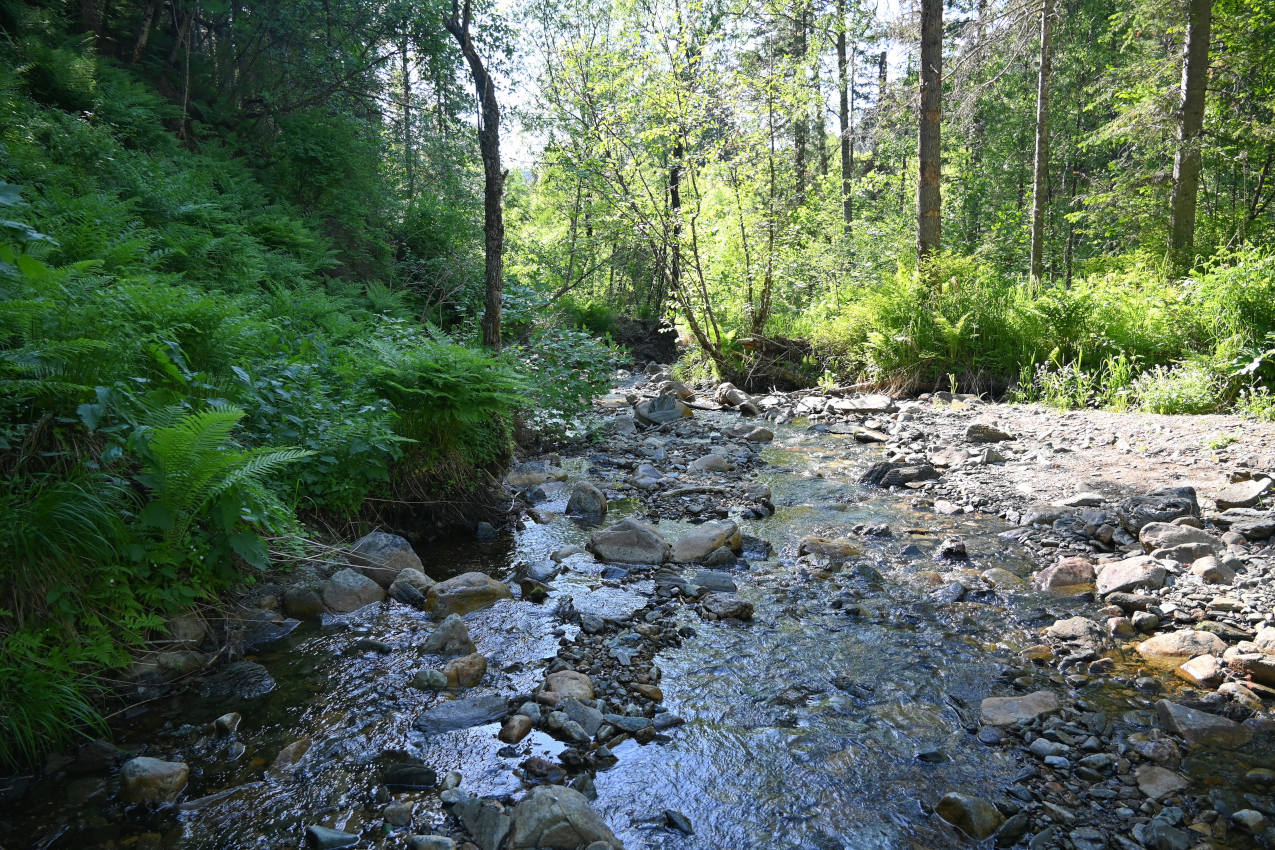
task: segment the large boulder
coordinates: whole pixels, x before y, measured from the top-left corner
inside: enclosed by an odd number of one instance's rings
[[[705,595],[702,600],[702,608],[706,614],[711,614],[720,619],[752,620],[754,615],[754,605],[735,593],[719,592],[712,592]]]
[[[674,394],[665,394],[652,399],[646,399],[638,402],[634,407],[634,417],[640,423],[647,426],[655,426],[678,421],[684,418],[691,418],[693,414],[691,408],[684,403]]]
[[[353,611],[370,604],[382,601],[386,598],[385,590],[375,581],[351,568],[346,568],[339,571],[321,584],[321,595],[324,603],[331,612],[344,613]]]
[[[742,536],[739,527],[733,520],[710,522],[697,526],[678,539],[671,547],[671,557],[673,561],[684,563],[697,562],[707,558],[712,552],[724,546],[736,552],[740,550],[742,543]]]
[[[740,407],[750,403],[753,398],[727,381],[718,386],[714,392],[713,400],[719,404],[730,407]]]
[[[401,570],[409,568],[422,571],[422,563],[407,540],[400,536],[379,531],[375,531],[359,539],[351,549],[350,561],[361,573],[377,582],[383,588],[389,588]]]
[[[568,500],[566,507],[567,514],[575,516],[602,516],[608,511],[608,503],[605,494],[597,487],[587,482],[579,482],[575,486]]]
[[[1148,556],[1140,556],[1104,565],[1098,572],[1096,580],[1096,592],[1102,596],[1111,593],[1132,591],[1138,589],[1158,589],[1164,585],[1167,574],[1167,570],[1154,559]]]
[[[618,850],[622,850],[623,846],[597,813],[592,810],[586,797],[572,788],[554,785],[543,785],[534,788],[514,808],[509,850],[539,850],[543,848],[555,848],[559,850],[572,850],[599,844]]]
[[[1146,524],[1154,522],[1169,522],[1180,517],[1191,516],[1199,517],[1200,513],[1195,491],[1193,487],[1182,487],[1161,490],[1129,498],[1118,504],[1117,513],[1126,530],[1136,536]]]
[[[1026,723],[1059,710],[1060,704],[1056,694],[1042,690],[1018,697],[990,697],[983,700],[980,707],[982,723],[991,726],[1006,726],[1018,723]]]
[[[557,694],[561,699],[572,698],[579,700],[586,700],[593,699],[595,691],[592,681],[588,675],[572,670],[563,670],[551,673],[547,676],[542,690]]]
[[[1068,594],[1081,592],[1094,586],[1096,575],[1093,562],[1087,558],[1077,556],[1065,558],[1038,573],[1033,580],[1033,584],[1039,589],[1051,592]]]
[[[965,430],[965,437],[968,441],[978,443],[988,443],[1006,441],[1015,439],[1014,435],[1001,429],[993,424],[976,422],[969,424]]]
[[[1165,700],[1160,700],[1156,705],[1157,714],[1161,724],[1164,728],[1182,737],[1190,746],[1197,747],[1231,749],[1242,746],[1252,740],[1253,734],[1251,729],[1232,720]]]
[[[1137,650],[1146,662],[1154,666],[1172,669],[1193,657],[1206,654],[1221,655],[1227,648],[1226,643],[1219,637],[1210,632],[1187,629],[1157,634],[1138,645]]]
[[[171,762],[149,757],[136,757],[125,762],[120,768],[121,796],[125,802],[159,804],[173,801],[185,787],[189,774],[188,765],[182,762]]]
[[[463,614],[489,607],[501,600],[513,598],[510,589],[503,583],[480,572],[469,572],[432,585],[427,596],[427,608],[435,618],[444,618],[453,614]]]
[[[671,547],[654,527],[633,518],[626,518],[608,528],[594,533],[587,547],[600,561],[658,565],[669,559]]]

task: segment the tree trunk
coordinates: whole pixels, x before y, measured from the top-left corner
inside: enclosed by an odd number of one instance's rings
[[[95,36],[95,40],[100,41],[103,34],[103,18],[100,0],[79,0],[79,11],[80,25],[83,31],[91,33]]]
[[[794,167],[797,193],[796,204],[800,204],[804,200],[807,184],[807,163],[808,110],[805,98],[801,97],[793,113]],[[799,75],[805,66],[805,57],[807,50],[807,24],[808,4],[805,0],[801,0],[794,19],[794,29],[792,46],[793,72]],[[798,93],[805,94],[804,87],[798,82]]]
[[[152,0],[147,5],[143,13],[135,45],[130,57],[130,63],[138,63],[144,57],[155,15],[159,5],[159,0]]]
[[[414,162],[412,140],[411,105],[411,82],[408,40],[404,39],[400,45],[402,114],[403,148],[404,165],[407,188],[407,200],[410,208],[414,198]]]
[[[940,185],[941,163],[941,127],[943,0],[921,0],[920,77],[920,97],[918,131],[918,150],[919,180],[917,194],[917,259],[922,261],[941,247],[941,196]]]
[[[1177,146],[1174,164],[1170,236],[1170,258],[1175,274],[1182,275],[1190,270],[1194,259],[1193,241],[1201,162],[1200,137],[1204,113],[1211,30],[1211,0],[1189,0],[1188,23],[1183,52],[1183,63]]]
[[[503,288],[503,250],[504,232],[502,203],[504,176],[501,166],[499,144],[499,109],[493,83],[470,37],[471,0],[464,0],[463,9],[459,8],[459,0],[453,0],[451,17],[444,24],[457,41],[470,68],[480,105],[479,139],[484,172],[485,309],[481,324],[483,345],[496,350],[501,348],[501,315]]]
[[[1033,182],[1033,198],[1030,240],[1030,269],[1032,280],[1038,283],[1043,279],[1043,248],[1045,213],[1048,185],[1049,145],[1049,93],[1051,66],[1051,40],[1053,20],[1052,0],[1043,0],[1041,16],[1040,59],[1038,82],[1037,112]]]
[[[846,0],[837,0],[837,39],[836,43],[838,78],[840,142],[841,182],[843,229],[847,236],[851,234],[853,213],[852,200],[852,169],[851,136],[849,98],[849,82],[846,27]]]

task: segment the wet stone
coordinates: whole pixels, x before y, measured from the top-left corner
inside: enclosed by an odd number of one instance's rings
[[[507,714],[507,704],[505,698],[497,694],[489,694],[444,702],[428,710],[415,721],[414,727],[427,735],[468,728],[500,720]]]
[[[353,846],[359,842],[361,836],[317,825],[311,825],[306,828],[306,845],[313,850],[336,850]]]
[[[253,661],[240,661],[231,664],[211,676],[202,683],[200,690],[202,696],[206,698],[221,698],[252,699],[270,693],[277,685],[265,667]]]

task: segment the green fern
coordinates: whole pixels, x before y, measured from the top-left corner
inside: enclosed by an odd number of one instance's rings
[[[166,543],[171,547],[179,545],[186,537],[192,526],[214,502],[238,488],[260,493],[267,475],[282,465],[308,456],[313,453],[293,448],[241,450],[234,445],[230,435],[245,413],[232,405],[212,404],[205,410],[184,415],[173,424],[153,428],[146,449],[148,461],[138,478],[151,489],[151,500],[143,510],[140,519],[163,530]]]

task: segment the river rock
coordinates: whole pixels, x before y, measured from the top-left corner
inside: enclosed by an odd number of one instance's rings
[[[643,490],[652,490],[665,480],[666,476],[661,471],[649,464],[644,464],[639,465],[629,479],[630,485]]]
[[[203,698],[231,698],[243,700],[255,698],[269,693],[275,689],[276,683],[267,670],[260,664],[250,661],[240,661],[228,665],[204,681],[199,689]]]
[[[1057,697],[1053,692],[1041,690],[1019,697],[988,697],[981,702],[981,719],[984,724],[990,726],[1007,726],[1022,722],[1029,722],[1057,711],[1061,707]]]
[[[690,583],[711,591],[734,593],[738,589],[732,577],[729,573],[713,570],[701,570],[695,574]]]
[[[566,507],[567,514],[574,516],[600,516],[606,514],[608,507],[607,499],[604,493],[595,486],[587,482],[579,482],[575,486],[568,500]]]
[[[774,434],[772,430],[761,425],[750,430],[744,435],[744,439],[750,442],[771,442],[774,438]]]
[[[533,727],[533,719],[523,714],[514,714],[506,718],[498,735],[499,740],[508,744],[514,744],[520,741],[530,733]]]
[[[1216,495],[1215,500],[1218,511],[1224,511],[1235,508],[1247,508],[1256,504],[1263,496],[1269,492],[1275,483],[1269,477],[1238,482],[1228,486]]]
[[[401,570],[409,568],[422,570],[422,563],[407,540],[400,536],[379,531],[375,531],[359,539],[352,547],[350,560],[361,573],[377,582],[383,588],[388,588]]]
[[[1223,673],[1219,660],[1216,656],[1209,654],[1194,657],[1176,668],[1175,675],[1198,687],[1205,688],[1212,688],[1221,682]]]
[[[714,390],[713,400],[717,403],[725,406],[734,407],[738,407],[751,401],[751,397],[746,393],[736,387],[731,383],[727,382],[723,382]]]
[[[753,604],[734,593],[712,592],[705,595],[701,601],[703,609],[706,613],[712,614],[721,619],[753,620],[754,611]]]
[[[415,721],[414,728],[428,735],[467,728],[497,721],[503,719],[508,712],[506,699],[498,694],[486,694],[441,703],[429,709]]]
[[[1186,740],[1189,745],[1196,747],[1207,747],[1211,749],[1232,749],[1242,746],[1252,739],[1253,733],[1251,729],[1232,720],[1162,699],[1156,703],[1157,715],[1162,726]]]
[[[1100,624],[1084,616],[1076,616],[1057,621],[1046,630],[1046,635],[1055,639],[1067,642],[1071,642],[1093,647],[1099,647],[1106,642],[1106,634]]]
[[[1098,570],[1096,580],[1096,591],[1101,596],[1117,592],[1126,592],[1138,589],[1158,589],[1163,586],[1167,575],[1165,568],[1150,557],[1145,555],[1126,559],[1103,566]]]
[[[798,555],[810,554],[824,556],[836,560],[844,560],[862,556],[862,550],[853,542],[845,538],[832,539],[820,537],[808,536],[800,540],[798,546]]]
[[[303,620],[318,619],[327,609],[323,600],[321,586],[313,584],[303,584],[290,587],[283,594],[283,607],[286,614],[291,617]]]
[[[671,560],[681,563],[691,563],[701,561],[717,549],[726,546],[737,552],[742,546],[742,535],[737,524],[730,520],[713,522],[707,522],[693,528],[677,540],[671,547]]]
[[[974,422],[967,426],[964,433],[966,440],[977,443],[989,443],[1016,439],[1013,435],[991,424]]]
[[[516,464],[510,468],[505,480],[508,485],[515,490],[519,490],[540,485],[550,480],[550,467],[546,461],[530,461]]]
[[[1152,799],[1158,799],[1183,790],[1187,787],[1188,783],[1182,776],[1168,769],[1155,765],[1142,765],[1135,771],[1135,778],[1139,788],[1146,796]]]
[[[638,564],[660,564],[669,559],[671,547],[654,527],[633,518],[627,518],[612,526],[595,533],[588,544],[589,550],[602,561]]]
[[[405,568],[399,572],[395,579],[395,583],[410,585],[422,594],[427,594],[430,589],[436,584],[435,580],[428,576],[419,569],[415,568]]]
[[[1182,487],[1161,490],[1143,495],[1131,497],[1121,502],[1117,508],[1117,515],[1127,531],[1136,536],[1146,524],[1154,522],[1170,522],[1175,519],[1188,516],[1199,517],[1200,513],[1195,491],[1193,487]]]
[[[1207,584],[1231,585],[1235,578],[1235,572],[1229,565],[1222,562],[1215,556],[1210,554],[1193,561],[1189,572]]]
[[[385,599],[386,595],[384,590],[377,582],[349,567],[339,571],[321,585],[321,593],[324,603],[330,611],[337,613],[350,612]]]
[[[647,426],[655,426],[693,417],[692,409],[672,394],[665,394],[652,399],[643,400],[634,405],[634,417],[640,423]]]
[[[586,797],[573,789],[564,786],[542,785],[534,788],[514,808],[509,850],[536,850],[540,848],[559,848],[563,850],[574,850],[599,843],[614,850],[622,850],[623,845],[590,806]]]
[[[1222,639],[1208,632],[1187,629],[1158,634],[1142,642],[1137,648],[1138,653],[1150,664],[1160,667],[1175,668],[1194,656],[1207,654],[1220,655],[1228,648]]]
[[[169,639],[163,643],[166,648],[174,650],[196,650],[208,634],[207,624],[201,618],[191,615],[182,615],[171,619],[165,624],[165,628],[169,635]]]
[[[693,391],[680,382],[672,380],[665,380],[656,385],[655,390],[658,395],[665,395],[672,394],[684,401],[690,401],[694,399],[695,395]]]
[[[1034,586],[1042,590],[1058,593],[1074,594],[1094,586],[1096,575],[1093,562],[1087,558],[1077,556],[1065,558],[1037,574],[1033,581]]]
[[[419,762],[401,762],[386,766],[382,773],[382,781],[391,792],[426,790],[434,788],[438,783],[437,772],[431,767]]]
[[[730,471],[730,465],[728,461],[724,456],[714,453],[710,453],[697,459],[690,463],[688,469],[692,472],[719,472],[724,473]]]
[[[427,605],[430,612],[434,617],[444,617],[454,614],[463,614],[489,607],[501,600],[512,598],[512,593],[505,584],[480,572],[468,572],[438,583],[431,587],[427,596]]]
[[[1275,537],[1275,513],[1259,517],[1247,518],[1231,524],[1230,531],[1240,534],[1248,541],[1264,541]]]
[[[189,774],[189,766],[182,762],[171,762],[144,756],[128,760],[120,767],[121,797],[125,802],[159,804],[173,801],[185,787]]]
[[[546,678],[543,690],[557,694],[560,699],[574,698],[580,700],[593,699],[595,693],[593,683],[588,675],[572,670],[563,670],[549,674]]]
[[[359,835],[341,831],[318,825],[311,825],[306,828],[306,845],[313,850],[337,850],[354,846],[361,840]]]
[[[482,654],[475,652],[448,661],[443,671],[447,678],[447,684],[449,688],[458,689],[473,687],[480,683],[487,670],[487,660]]]
[[[1225,650],[1224,657],[1229,668],[1237,673],[1248,677],[1260,684],[1270,686],[1275,686],[1275,655],[1259,652],[1249,652],[1237,647],[1232,647]]]
[[[443,621],[426,639],[422,649],[427,653],[449,657],[466,655],[476,652],[476,647],[471,638],[464,620],[457,614],[450,614]]]
[[[1005,820],[993,804],[982,798],[950,791],[942,797],[934,809],[943,820],[959,828],[973,839],[981,841],[993,835]]]
[[[1185,525],[1160,522],[1150,522],[1143,526],[1139,533],[1139,540],[1146,552],[1177,547],[1189,544],[1199,544],[1214,552],[1220,551],[1223,547],[1218,539],[1204,530]]]
[[[939,479],[939,473],[930,464],[912,464],[888,461],[880,461],[873,464],[860,479],[861,483],[870,484],[885,487],[898,486]]]

